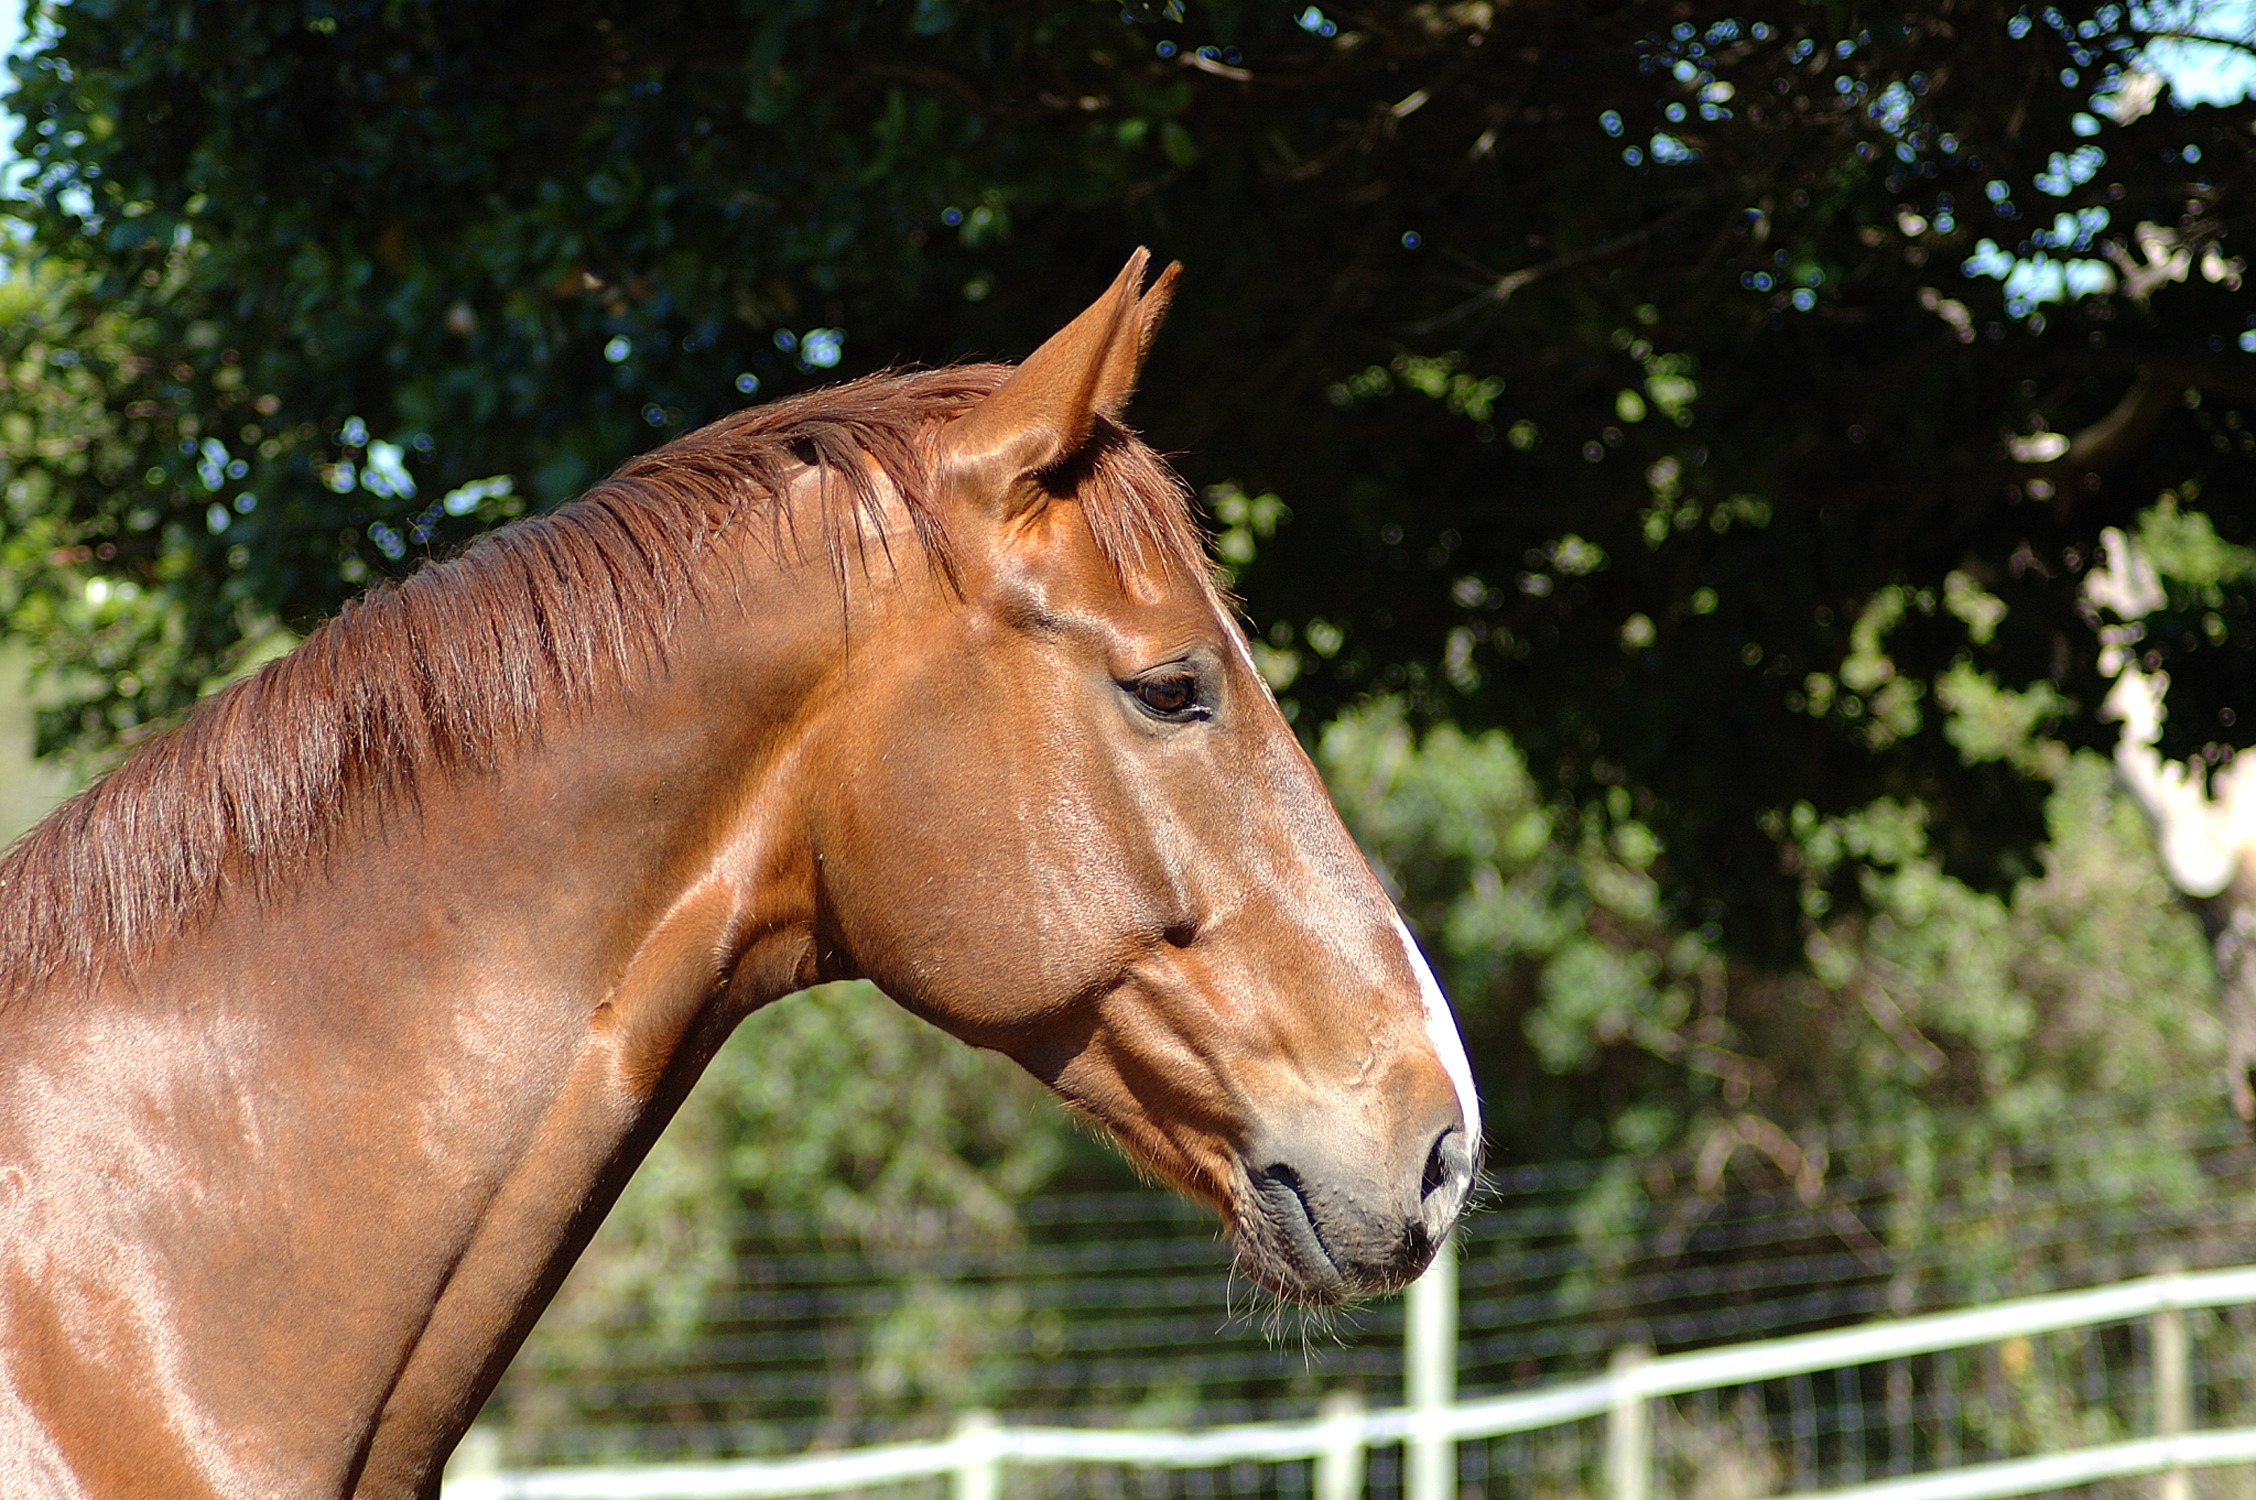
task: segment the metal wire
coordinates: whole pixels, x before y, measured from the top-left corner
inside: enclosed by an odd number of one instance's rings
[[[1197,1213],[1159,1194],[1034,1200],[1021,1208],[1015,1237],[956,1240],[938,1223],[910,1250],[835,1245],[799,1215],[747,1213],[736,1226],[733,1277],[682,1332],[644,1306],[618,1306],[593,1323],[538,1329],[482,1416],[515,1466],[787,1453],[943,1434],[954,1412],[977,1405],[1053,1424],[1167,1425],[1308,1416],[1325,1393],[1348,1388],[1387,1402],[1402,1388],[1402,1311],[1390,1302],[1315,1324],[1230,1312],[1228,1252]],[[1822,1196],[1752,1173],[1703,1194],[1693,1162],[1581,1162],[1500,1172],[1462,1237],[1458,1390],[1471,1396],[1597,1370],[1623,1344],[1682,1350],[2146,1273],[2169,1256],[2193,1268],[2244,1259],[2256,1228],[2256,1153],[2229,1123],[2174,1143],[2199,1174],[2197,1190],[2160,1196],[2083,1169],[2118,1149],[2153,1147],[2145,1129],[2072,1119],[2040,1146],[1941,1157],[1918,1191],[1888,1145],[1833,1142]],[[1820,1488],[2022,1453],[2070,1434],[2081,1444],[2153,1430],[2145,1328],[2127,1324],[1673,1399],[1656,1432],[1657,1494],[1696,1500]],[[1480,1493],[1542,1499],[1595,1493],[1604,1445],[1593,1423],[1462,1446],[1460,1483]],[[1307,1464],[1170,1472],[1029,1471],[1012,1479],[1012,1494],[1306,1494]],[[2188,1315],[2199,1424],[2256,1423],[2256,1317],[2238,1309]],[[1373,1452],[1365,1492],[1399,1493],[1399,1460]]]

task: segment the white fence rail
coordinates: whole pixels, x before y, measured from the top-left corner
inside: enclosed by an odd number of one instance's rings
[[[2019,1299],[1961,1311],[1667,1356],[1623,1349],[1605,1375],[1501,1396],[1454,1400],[1454,1263],[1446,1256],[1410,1293],[1407,1405],[1371,1411],[1338,1397],[1313,1421],[1257,1423],[1195,1430],[1095,1429],[1007,1425],[986,1413],[968,1414],[949,1438],[782,1459],[465,1473],[459,1462],[443,1491],[444,1500],[734,1500],[827,1493],[916,1480],[947,1478],[955,1500],[998,1500],[1007,1466],[1109,1465],[1185,1469],[1252,1463],[1313,1462],[1316,1500],[1352,1500],[1362,1492],[1364,1454],[1375,1446],[1404,1447],[1404,1500],[1451,1500],[1456,1491],[1456,1445],[1603,1417],[1607,1422],[1606,1500],[1647,1500],[1652,1485],[1654,1400],[2096,1326],[2146,1320],[2149,1332],[2152,1436],[2014,1459],[1968,1464],[1796,1496],[1798,1500],[1999,1500],[2131,1476],[2159,1475],[2154,1500],[2191,1500],[2190,1473],[2199,1468],[2256,1462],[2256,1426],[2194,1432],[2186,1311],[2256,1304],[2256,1266],[2194,1273],[2172,1272],[2085,1291]]]

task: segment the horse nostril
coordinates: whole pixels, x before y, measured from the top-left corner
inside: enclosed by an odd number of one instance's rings
[[[1422,1172],[1420,1198],[1422,1203],[1430,1208],[1439,1207],[1445,1214],[1453,1216],[1460,1205],[1470,1180],[1470,1162],[1460,1129],[1453,1126],[1442,1131],[1433,1142]]]

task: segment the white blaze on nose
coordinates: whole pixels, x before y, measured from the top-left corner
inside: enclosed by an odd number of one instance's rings
[[[1456,1092],[1466,1126],[1469,1147],[1477,1154],[1481,1138],[1481,1119],[1469,1064],[1451,1009],[1421,951],[1398,912],[1394,922],[1406,954],[1418,980],[1429,1039]]]

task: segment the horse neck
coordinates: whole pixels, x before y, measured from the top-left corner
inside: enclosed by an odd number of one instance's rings
[[[177,1387],[199,1393],[215,1429],[243,1432],[248,1468],[218,1489],[255,1490],[262,1465],[359,1474],[362,1493],[417,1493],[429,1463],[465,1426],[657,1132],[740,1015],[812,978],[814,876],[792,812],[808,726],[840,647],[839,593],[827,565],[778,566],[752,549],[738,578],[673,630],[663,670],[551,716],[534,740],[502,748],[489,767],[431,774],[405,795],[347,820],[321,859],[269,901],[240,886],[201,924],[90,1004],[0,1011],[20,1067],[71,1057],[105,1086],[73,1126],[81,1140],[145,1141],[152,1110],[166,1119],[162,1149],[179,1163],[148,1190],[258,1205],[163,1246],[174,1281],[165,1306],[120,1310],[131,1325],[98,1336],[188,1350]],[[0,1165],[65,1156],[49,1127],[9,1108],[0,1089]],[[208,1323],[283,1352],[250,1377],[180,1334]],[[294,1435],[258,1433],[262,1413],[300,1413]],[[247,1297],[243,1266],[289,1268]]]
[[[796,833],[778,809],[780,786],[794,774],[806,709],[838,649],[834,586],[823,568],[757,563],[676,625],[650,669],[548,713],[534,735],[499,747],[486,765],[439,767],[347,816],[312,867],[263,902],[238,885],[209,924],[184,936],[139,985],[165,987],[207,970],[256,968],[286,955],[288,985],[353,991],[353,1009],[401,1022],[490,1007],[528,1025],[527,996],[568,1027],[617,1025],[648,985],[647,970],[681,950],[698,927],[711,989],[750,943],[790,925],[801,903],[786,877]],[[745,999],[774,998],[756,984]],[[308,950],[329,960],[308,968]]]

